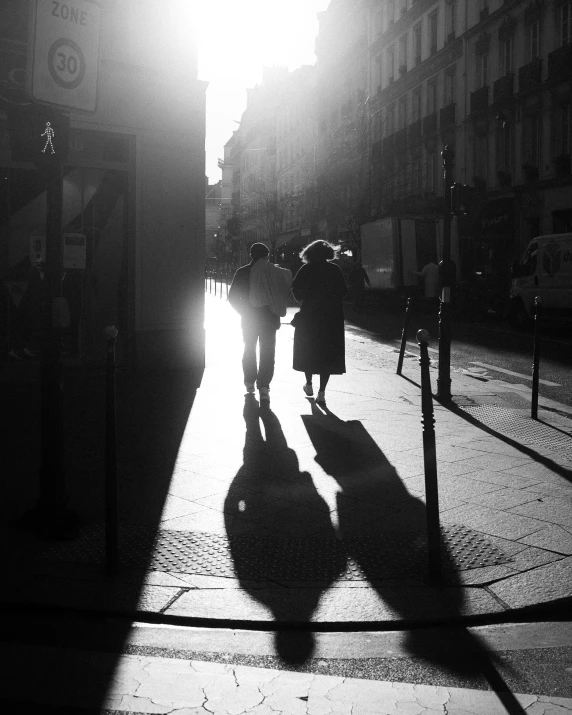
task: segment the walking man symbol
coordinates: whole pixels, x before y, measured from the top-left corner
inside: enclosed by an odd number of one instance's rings
[[[46,136],[46,140],[43,150],[42,148],[42,153],[45,153],[48,146],[51,148],[51,154],[55,154],[55,150],[52,141],[55,133],[52,127],[50,121],[46,122],[46,127],[44,131],[40,136]]]

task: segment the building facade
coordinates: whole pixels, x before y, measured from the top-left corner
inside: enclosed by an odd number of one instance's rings
[[[204,172],[205,84],[198,81],[195,43],[179,29],[185,4],[176,0],[165,4],[158,18],[154,2],[120,0],[102,7],[97,105],[94,113],[68,111],[70,126],[63,185],[63,233],[85,236],[85,259],[83,267],[67,269],[62,287],[70,309],[68,350],[82,359],[102,359],[105,350],[104,327],[113,323],[119,328],[118,351],[120,358],[137,367],[191,367],[200,370],[204,364],[203,289],[204,261]],[[5,0],[0,21],[0,165],[4,187],[0,204],[0,271],[5,282],[19,277],[32,284],[42,272],[42,243],[46,219],[46,190],[41,176],[32,163],[19,160],[14,151],[14,112],[30,112],[30,101],[25,92],[29,12],[28,1]],[[160,64],[154,61],[158,55],[166,60]]]
[[[442,255],[444,203],[443,150],[446,145],[454,150],[453,180],[472,187],[467,215],[452,219],[452,256],[457,265],[457,279],[462,282],[486,281],[507,296],[511,265],[534,234],[569,231],[572,225],[571,125],[572,39],[572,1],[564,0],[332,0],[327,10],[319,14],[319,33],[316,41],[315,102],[308,105],[315,116],[314,132],[298,132],[287,120],[294,101],[285,75],[273,112],[278,119],[276,181],[281,195],[298,194],[298,186],[314,186],[312,198],[299,203],[311,208],[321,234],[341,243],[357,257],[360,249],[360,225],[386,218],[405,219],[420,262]],[[296,229],[296,202],[291,202],[291,211],[285,215],[284,231]],[[293,162],[292,156],[312,157],[312,161]],[[245,126],[240,125],[240,142],[245,142]],[[249,133],[249,146],[256,139]]]

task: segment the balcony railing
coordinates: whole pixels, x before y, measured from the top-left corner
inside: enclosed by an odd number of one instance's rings
[[[452,103],[440,109],[440,125],[441,129],[448,127],[455,124],[456,111],[455,113],[456,103]]]
[[[422,123],[423,121],[423,133],[431,133],[437,131],[437,112],[432,112],[434,113],[430,114],[423,118]]]
[[[399,153],[406,151],[407,143],[407,130],[404,128],[397,131],[394,136],[394,141],[395,151]]]
[[[572,44],[568,44],[548,54],[548,79],[551,81],[561,81],[570,80],[571,76],[572,58]]]
[[[394,139],[395,135],[393,134],[384,138],[382,141],[382,146],[383,156],[387,156],[391,155],[394,151]]]
[[[488,99],[489,87],[485,86],[475,91],[470,93],[470,114],[486,110],[488,107]]]
[[[409,125],[408,130],[408,138],[410,142],[421,137],[422,131],[422,124],[421,120],[417,120]]]
[[[519,92],[521,93],[533,90],[541,84],[542,76],[542,61],[536,58],[529,63],[519,68]]]
[[[493,85],[493,102],[495,103],[512,97],[514,92],[514,74],[510,73],[496,80]]]
[[[371,161],[373,164],[377,164],[381,162],[382,150],[382,141],[378,140],[373,143],[371,149]]]

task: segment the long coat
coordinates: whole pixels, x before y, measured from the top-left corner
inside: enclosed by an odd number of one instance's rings
[[[327,261],[321,261],[304,264],[297,273],[293,282],[292,291],[296,300],[301,303],[300,315],[295,327],[293,359],[293,369],[303,372],[337,374],[345,373],[345,352],[343,298],[348,291],[341,269],[336,265]]]

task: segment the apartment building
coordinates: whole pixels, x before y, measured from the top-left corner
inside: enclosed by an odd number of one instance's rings
[[[413,219],[418,259],[441,252],[444,208],[442,149],[448,145],[455,150],[453,179],[474,188],[468,216],[453,219],[453,253],[459,281],[469,281],[478,276],[506,291],[512,263],[533,234],[570,230],[572,223],[572,176],[570,171],[572,54],[572,0],[332,0],[327,10],[319,14],[319,33],[316,41],[315,94],[315,187],[324,235],[359,251],[359,225],[382,218]],[[289,106],[296,103],[284,79],[274,111],[277,118],[277,185],[280,195],[292,194],[310,178],[304,164],[290,159],[311,151],[311,134],[288,129]],[[295,213],[286,213],[285,225],[295,230]]]
[[[532,0],[480,0],[476,3],[457,0],[407,0],[370,3],[369,34],[369,94],[371,150],[371,216],[437,217],[442,214],[444,189],[441,151],[446,144],[455,148],[455,180],[476,187],[469,218],[455,221],[454,232],[458,237],[459,277],[469,279],[476,272],[507,284],[511,264],[531,235],[570,229],[570,95],[572,71],[571,26],[571,2]]]
[[[327,10],[318,14],[319,32],[316,40],[317,104],[317,153],[316,162],[318,181],[319,203],[322,210],[328,238],[354,246],[358,240],[360,220],[366,220],[369,200],[369,164],[368,153],[369,135],[367,99],[368,89],[368,38],[369,4],[366,0],[332,0]]]

